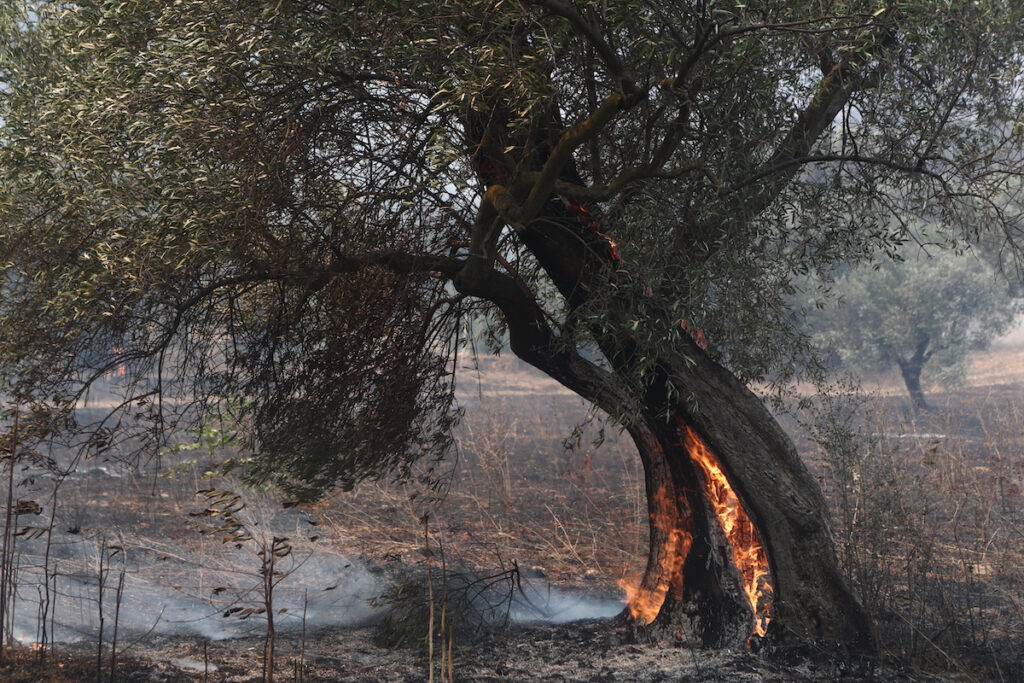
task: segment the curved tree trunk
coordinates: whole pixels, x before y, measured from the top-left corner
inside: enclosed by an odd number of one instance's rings
[[[620,420],[631,434],[643,462],[651,526],[648,565],[637,590],[654,605],[640,618],[709,646],[742,646],[755,630],[757,616],[715,503],[707,468],[694,459],[696,449],[705,447],[751,522],[746,545],[762,544],[773,593],[767,636],[775,643],[802,641],[839,644],[870,654],[878,650],[872,622],[840,573],[824,497],[787,436],[761,401],[728,370],[714,362],[684,334],[671,333],[681,341],[676,352],[660,351],[652,373],[640,340],[632,337],[631,328],[674,330],[670,316],[624,269],[614,244],[597,229],[597,220],[584,207],[551,196],[537,217],[516,229],[520,240],[536,259],[567,303],[570,320],[580,311],[589,311],[590,333],[610,363],[610,373],[580,358],[574,347],[553,332],[533,296],[506,277],[488,269],[496,254],[498,209],[485,197],[474,229],[467,268],[454,282],[462,293],[487,297],[505,313],[513,352]],[[473,156],[482,184],[491,190],[507,180],[500,158],[481,143]],[[512,141],[501,139],[503,117],[497,112],[485,119],[466,121],[470,138],[502,149]],[[537,126],[537,140],[512,144],[546,159],[544,135],[548,125],[557,136],[562,126],[555,120]],[[579,181],[570,162],[564,173],[569,181]]]
[[[760,400],[725,368],[717,365],[693,343],[671,365],[675,370],[653,382],[627,429],[636,445],[644,467],[650,525],[650,541],[646,571],[635,590],[640,599],[634,616],[666,634],[680,633],[684,638],[708,646],[742,647],[755,630],[756,617],[720,521],[709,502],[709,484],[692,457],[696,438],[712,451],[755,528],[770,568],[771,602],[767,635],[772,644],[830,643],[868,654],[878,650],[873,624],[838,568],[828,511],[819,487],[797,454],[793,444]],[[621,414],[630,400],[611,379],[553,342],[541,345],[535,334],[527,345],[521,326],[511,326],[514,352],[612,414]],[[668,401],[665,385],[670,380],[693,400]],[[676,420],[665,420],[666,410],[671,410]]]
[[[755,615],[746,595],[719,520],[709,509],[709,487],[700,475],[681,431],[688,427],[712,451],[761,540],[770,566],[773,601],[768,635],[773,642],[814,641],[840,643],[862,653],[878,650],[872,622],[839,570],[827,507],[819,488],[792,443],[762,402],[728,370],[714,362],[691,340],[674,355],[657,359],[659,371],[648,383],[643,396],[633,397],[639,406],[637,422],[648,426],[643,430],[627,424],[644,461],[652,523],[652,544],[643,587],[670,586],[656,622],[673,626],[709,645],[741,645],[754,629]],[[524,240],[574,307],[590,303],[588,293],[595,290],[587,257],[609,247],[600,240],[587,242],[578,230],[574,238],[585,245],[582,263],[570,261],[556,231],[538,235],[524,234]],[[616,321],[644,315],[629,306],[627,296],[619,311],[615,300],[600,302],[612,333],[592,330],[615,370],[628,377],[639,347]],[[667,536],[677,532],[691,537],[685,560],[663,561],[660,549],[674,544]],[[675,519],[659,518],[659,510],[674,511]],[[551,250],[557,250],[558,259],[548,258]],[[558,218],[548,214],[548,226]],[[667,491],[670,502],[660,500]]]
[[[677,359],[672,368],[672,381],[692,398],[688,401],[675,401],[674,412],[712,449],[742,505],[756,527],[770,567],[773,598],[768,635],[773,642],[816,641],[838,642],[860,652],[875,652],[877,645],[872,621],[839,570],[827,506],[816,481],[800,459],[794,445],[761,401],[729,371],[709,359],[695,343],[685,350],[693,365]]]

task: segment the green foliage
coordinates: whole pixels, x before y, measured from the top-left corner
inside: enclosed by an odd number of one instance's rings
[[[807,2],[620,3],[484,0],[286,3],[197,0],[118,2],[4,2],[0,22],[0,362],[5,382],[24,394],[74,399],[121,364],[134,380],[121,407],[161,430],[176,418],[195,419],[224,395],[241,400],[242,446],[253,454],[250,477],[278,482],[303,497],[389,474],[408,475],[414,459],[441,456],[450,445],[456,349],[468,318],[488,321],[484,339],[542,329],[572,352],[602,343],[605,355],[629,355],[613,381],[638,394],[666,354],[678,354],[688,328],[705,330],[711,354],[745,379],[786,378],[801,368],[809,352],[786,303],[795,279],[895,249],[914,229],[891,216],[921,216],[959,239],[995,229],[1014,239],[1021,190],[1013,180],[1021,164],[1021,5],[1009,0],[935,3]],[[583,224],[572,202],[585,203],[601,229],[585,236],[591,253],[618,241],[622,261],[589,275],[585,304],[571,298],[529,232]]]
[[[933,248],[923,249],[914,244],[905,246],[899,253],[900,260],[885,260],[853,269],[836,279],[832,292],[838,300],[811,317],[809,322],[818,345],[837,355],[844,367],[864,371],[877,371],[909,363],[918,355],[925,364],[925,378],[947,387],[957,386],[965,377],[968,350],[986,347],[994,338],[1009,329],[1021,308],[1021,302],[1012,298],[1008,286],[987,262],[972,252],[960,254]]]

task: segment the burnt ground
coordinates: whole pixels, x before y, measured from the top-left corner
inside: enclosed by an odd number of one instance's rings
[[[571,450],[563,442],[588,415],[578,400],[508,359],[485,362],[474,386],[464,389],[461,402],[468,409],[456,456],[447,465],[439,488],[382,482],[335,495],[313,507],[284,512],[275,498],[205,474],[208,462],[224,455],[192,447],[153,471],[130,457],[87,462],[50,497],[40,477],[17,495],[39,501],[43,514],[19,518],[19,530],[53,520],[59,643],[37,667],[37,651],[16,649],[13,665],[0,669],[0,681],[80,681],[97,680],[96,559],[107,551],[106,630],[99,667],[108,681],[111,662],[112,588],[122,556],[131,558],[122,614],[115,681],[261,681],[263,640],[259,615],[248,624],[249,635],[230,637],[239,625],[218,615],[231,605],[252,605],[253,550],[226,552],[219,540],[197,533],[191,513],[205,505],[195,490],[212,486],[239,490],[253,512],[253,528],[288,535],[297,555],[313,557],[283,584],[278,600],[293,619],[277,636],[276,680],[337,681],[426,681],[428,653],[407,643],[423,640],[421,623],[403,647],[384,647],[379,625],[366,621],[366,601],[392,582],[423,586],[426,567],[423,515],[429,513],[429,544],[436,580],[439,561],[481,577],[517,567],[543,585],[586,599],[581,617],[618,604],[617,580],[638,572],[646,546],[646,518],[638,460],[627,441],[591,422]],[[740,681],[902,680],[1024,681],[1024,352],[1000,352],[959,392],[929,394],[936,411],[914,415],[897,385],[860,398],[868,409],[853,425],[863,442],[842,461],[825,451],[789,416],[785,420],[832,504],[840,556],[881,626],[886,667],[853,666],[822,652],[761,653],[708,651],[649,639],[611,620],[467,630],[453,638],[451,668],[459,681]],[[352,591],[349,620],[311,613],[304,651],[294,617],[305,591],[328,591]],[[19,539],[19,598],[25,621],[18,637],[29,643],[36,628],[31,603],[42,537]],[[165,612],[160,628],[145,632],[157,602],[179,609],[178,623]],[[190,634],[181,627],[197,604],[207,616]],[[567,620],[554,609],[542,617]],[[1012,369],[1011,382],[995,383]],[[441,666],[440,640],[434,663]]]
[[[584,621],[564,625],[518,628],[468,644],[455,644],[452,662],[456,680],[471,683],[526,681],[573,683],[625,681],[647,682],[674,681],[728,682],[761,681],[937,681],[941,679],[891,668],[799,653],[759,656],[746,652],[704,650],[646,641],[629,627],[615,626],[607,621]],[[355,683],[411,683],[427,680],[427,654],[414,648],[387,649],[376,644],[375,626],[323,629],[308,634],[305,655],[301,658],[295,638],[280,641],[276,679],[283,681],[349,681]],[[133,648],[118,665],[116,680],[131,682],[208,681],[246,683],[263,680],[259,659],[264,641],[257,637],[212,641],[174,636],[156,636]],[[54,681],[95,680],[95,653],[83,645],[65,651],[42,668],[22,667],[22,674],[5,679],[13,681]],[[301,679],[297,670],[303,661]]]

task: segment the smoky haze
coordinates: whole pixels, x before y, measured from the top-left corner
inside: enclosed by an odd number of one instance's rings
[[[50,448],[45,453],[54,467],[20,464],[13,498],[38,503],[40,510],[16,516],[16,585],[11,633],[21,643],[97,640],[102,622],[104,639],[110,641],[116,621],[119,642],[126,643],[150,633],[195,635],[213,640],[256,634],[264,631],[260,544],[284,538],[291,552],[274,567],[281,576],[272,596],[276,628],[281,632],[365,624],[380,617],[380,609],[371,604],[395,582],[397,562],[379,562],[361,549],[347,551],[344,526],[331,522],[331,507],[282,509],[280,496],[249,490],[234,479],[209,477],[210,462],[233,454],[194,448],[166,451],[163,458],[139,457],[137,440],[125,439],[101,457],[82,459],[69,449]],[[558,587],[541,571],[525,570],[498,620],[524,624],[557,623],[616,616],[624,605],[619,595],[593,585],[593,576]],[[210,488],[241,493],[246,505],[239,515],[253,541],[235,543],[199,513],[209,504],[195,491]],[[453,475],[453,486],[482,496],[490,457],[482,432],[494,429],[492,425],[463,432],[466,461],[477,467],[475,473]],[[117,383],[99,385],[77,411],[81,423],[96,422],[119,400]],[[383,519],[378,532],[384,540],[391,533]],[[188,445],[195,435],[178,435],[178,442]],[[511,477],[506,493],[520,485]],[[492,594],[488,599],[499,603],[505,596]],[[374,507],[388,508],[391,499]]]

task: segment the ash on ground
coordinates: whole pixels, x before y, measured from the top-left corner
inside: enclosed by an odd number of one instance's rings
[[[556,683],[694,681],[708,682],[779,681],[939,681],[944,679],[917,675],[875,664],[855,664],[828,656],[789,655],[766,658],[745,651],[709,650],[663,642],[640,642],[633,629],[616,621],[598,620],[556,625],[514,627],[502,634],[468,643],[454,643],[452,669],[456,681],[471,683],[510,681],[539,681]],[[426,651],[412,647],[389,649],[376,645],[376,625],[322,629],[307,634],[304,655],[295,636],[278,639],[275,671],[279,680],[411,683],[428,680]],[[201,681],[243,683],[261,680],[262,638],[254,637],[210,641],[194,636],[159,635],[139,644],[124,659],[117,679],[141,682]],[[435,650],[435,662],[440,660],[439,646]],[[441,680],[438,669],[434,680]]]

